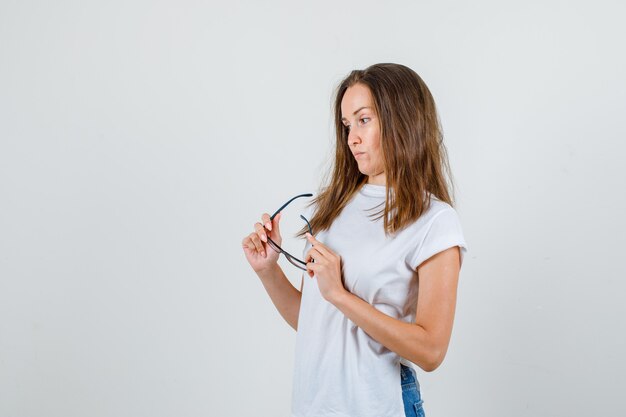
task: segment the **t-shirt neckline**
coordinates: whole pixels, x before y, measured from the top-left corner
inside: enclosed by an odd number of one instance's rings
[[[381,185],[366,183],[364,183],[359,190],[360,193],[366,196],[377,197],[386,197],[386,185]]]
[[[359,188],[358,192],[362,195],[370,197],[379,197],[386,198],[386,185],[381,185],[365,183]],[[430,198],[437,199],[435,195],[428,193]]]

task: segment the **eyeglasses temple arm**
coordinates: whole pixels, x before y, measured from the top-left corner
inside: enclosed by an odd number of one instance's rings
[[[309,231],[309,232],[312,236],[313,234],[312,228],[308,220],[302,215],[299,216],[306,222],[306,223],[308,227]]]
[[[289,204],[294,200],[301,197],[311,197],[314,195],[310,193],[308,193],[304,194],[298,195],[292,198],[284,204],[271,216],[270,217],[270,221],[272,221],[277,214],[281,211]]]

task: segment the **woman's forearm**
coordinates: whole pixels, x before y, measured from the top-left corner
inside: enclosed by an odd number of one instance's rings
[[[301,292],[296,289],[287,278],[279,265],[276,264],[273,268],[264,271],[256,272],[277,310],[289,325],[297,331],[298,320],[301,298]]]
[[[421,367],[425,371],[430,372],[437,368],[442,361],[447,347],[443,348],[437,344],[424,328],[414,323],[407,323],[391,317],[377,309],[357,296],[346,291],[342,296],[332,302],[348,318],[375,340],[384,346]]]

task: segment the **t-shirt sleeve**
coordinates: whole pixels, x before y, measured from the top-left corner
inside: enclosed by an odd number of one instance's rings
[[[454,208],[450,207],[436,214],[430,222],[420,245],[415,253],[410,260],[410,265],[414,270],[426,260],[438,253],[455,246],[459,246],[460,250],[460,258],[461,266],[467,250],[467,247],[462,230],[459,218]]]

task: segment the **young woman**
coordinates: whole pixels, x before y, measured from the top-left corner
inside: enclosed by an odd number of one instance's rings
[[[338,86],[335,102],[336,147],[334,165],[328,182],[310,205],[306,217],[308,225],[298,234],[307,238],[302,260],[282,251],[279,225],[282,207],[272,216],[265,213],[242,243],[246,258],[258,276],[281,315],[297,332],[291,417],[395,417],[424,416],[416,369],[432,372],[443,362],[450,340],[455,310],[458,276],[467,247],[448,186],[452,182],[434,101],[424,81],[410,68],[397,64],[375,64],[366,69],[352,71]],[[291,263],[306,271],[299,291],[293,287],[277,263],[280,253],[284,253]]]

